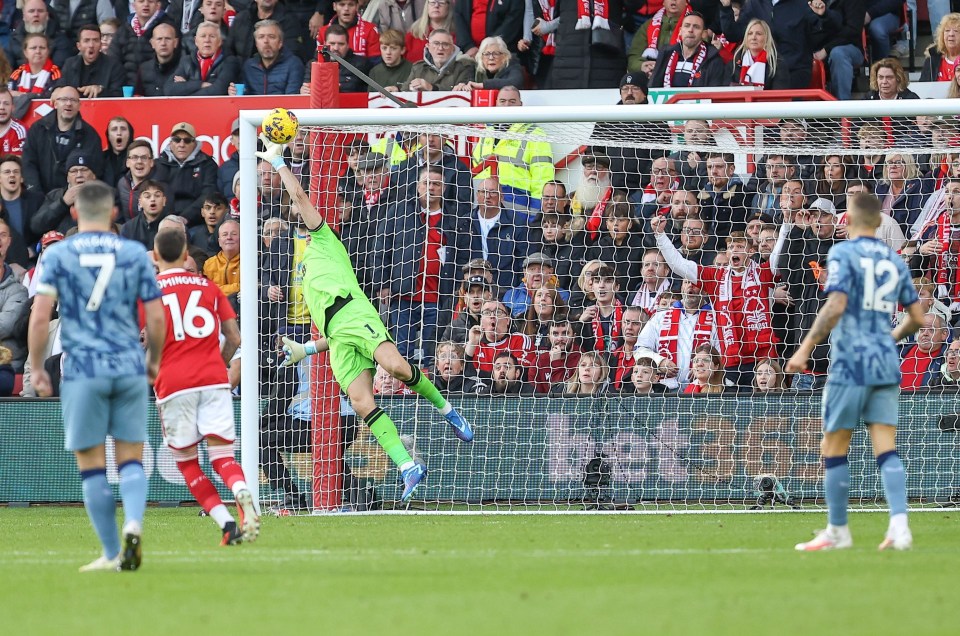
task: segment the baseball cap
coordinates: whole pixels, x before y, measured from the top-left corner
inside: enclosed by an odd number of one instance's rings
[[[74,150],[67,156],[65,167],[68,171],[72,168],[78,166],[83,166],[91,169],[92,171],[91,160],[87,154],[79,150]]]
[[[179,132],[185,132],[192,138],[196,138],[196,131],[193,125],[187,122],[179,122],[172,127],[170,134],[172,136]],[[238,126],[234,128],[235,131],[238,127]]]
[[[816,210],[828,213],[835,216],[837,212],[835,205],[830,200],[823,198],[818,198],[810,204],[809,208],[810,212]]]
[[[484,276],[480,275],[475,275],[468,278],[465,282],[465,287],[468,289],[474,286],[479,286],[486,290],[491,289],[491,285]]]
[[[51,230],[42,235],[40,242],[41,246],[45,248],[46,247],[52,244],[64,240],[64,235],[60,232],[55,230]]]
[[[552,258],[541,252],[537,252],[529,255],[523,260],[523,267],[525,268],[531,265],[544,265],[552,268],[556,267]]]

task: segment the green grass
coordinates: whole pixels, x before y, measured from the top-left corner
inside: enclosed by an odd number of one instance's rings
[[[397,636],[481,634],[703,634],[805,634],[955,634],[960,632],[957,586],[960,576],[960,514],[939,512],[912,515],[916,548],[910,553],[877,553],[887,517],[881,514],[855,514],[851,520],[856,547],[836,553],[798,554],[791,547],[823,523],[823,514],[528,516],[352,516],[265,518],[258,543],[221,549],[214,524],[191,509],[152,509],[147,512],[143,569],[134,573],[77,574],[77,567],[97,556],[96,540],[81,508],[0,509],[0,623],[4,634],[160,634],[171,636],[202,634],[371,634]]]

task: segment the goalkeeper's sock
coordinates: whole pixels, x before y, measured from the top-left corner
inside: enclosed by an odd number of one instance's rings
[[[418,367],[411,365],[413,375],[409,380],[404,382],[410,389],[427,400],[440,411],[443,416],[448,413],[453,409],[429,378],[422,374]]]
[[[846,526],[848,522],[848,512],[850,479],[849,466],[847,456],[824,458],[825,476],[824,480],[826,501],[828,510],[828,521],[831,526]]]
[[[120,495],[123,505],[125,522],[124,527],[128,528],[132,521],[138,528],[142,526],[146,505],[148,482],[141,461],[137,460],[130,460],[119,466],[118,471],[120,480],[119,487]]]
[[[401,441],[396,426],[388,415],[378,407],[363,418],[374,437],[390,458],[401,470],[413,465],[413,460]]]
[[[189,460],[177,462],[177,466],[185,481],[190,492],[204,511],[213,517],[215,521],[223,527],[214,512],[218,507],[227,511],[215,487],[200,467],[197,457],[195,457]]]
[[[113,492],[106,478],[106,470],[101,468],[81,471],[83,500],[85,508],[96,533],[103,547],[103,555],[107,558],[112,559],[117,557],[120,551],[120,543],[116,519],[116,504]]]
[[[907,504],[905,471],[901,460],[896,449],[877,456],[876,461],[881,474],[884,491],[892,518],[896,515],[905,515],[907,511]]]

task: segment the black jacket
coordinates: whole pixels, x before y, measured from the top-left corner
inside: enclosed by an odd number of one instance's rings
[[[210,156],[200,151],[198,146],[192,154],[182,164],[177,160],[169,149],[165,150],[157,161],[156,178],[169,186],[173,194],[173,205],[175,213],[186,218],[190,227],[202,224],[201,209],[204,197],[208,194],[217,191],[217,165]]]
[[[274,20],[279,23],[283,34],[283,47],[288,49],[297,57],[304,61],[310,58],[315,58],[316,47],[315,42],[309,35],[306,24],[280,0],[276,5],[270,19]],[[254,2],[250,2],[249,8],[242,9],[237,5],[237,14],[231,29],[231,52],[242,60],[250,58],[257,52],[253,35],[254,27],[259,20],[258,13],[258,5]]]
[[[162,13],[139,38],[131,27],[129,19],[121,24],[114,37],[108,53],[123,64],[127,78],[125,84],[135,86],[139,84],[138,74],[141,65],[146,62],[155,58],[155,54],[150,43],[153,31],[158,24],[168,24],[173,25],[179,35],[179,28],[168,15]]]
[[[62,69],[64,63],[70,56],[75,54],[77,50],[73,43],[66,36],[64,30],[60,28],[56,17],[51,14],[45,31],[50,43],[50,56],[53,62]],[[16,68],[25,62],[23,51],[23,41],[26,34],[22,20],[11,36],[7,50],[7,55],[12,69]]]
[[[815,261],[825,268],[827,261],[827,253],[836,241],[832,239],[820,240],[810,229],[802,230],[794,225],[786,240],[778,262],[777,272],[786,284],[788,292],[795,304],[789,309],[788,338],[784,343],[790,356],[801,339],[811,328],[819,310],[827,297],[816,278],[810,262]],[[825,373],[829,365],[829,342],[825,341],[815,346],[808,369],[816,373]]]
[[[575,30],[578,13],[579,0],[557,0],[555,16],[561,20],[555,36],[556,42],[556,51],[553,64],[545,88],[556,89],[615,88],[626,71],[626,56],[623,50],[618,53],[592,46],[592,30]],[[623,5],[621,0],[609,0],[609,21],[614,31],[620,27]]]
[[[197,56],[193,54],[183,55],[173,77],[169,77],[164,86],[164,94],[168,96],[202,96],[225,95],[230,84],[238,80],[240,76],[240,62],[238,58],[227,54],[222,50],[215,58],[206,78],[201,79],[200,66]],[[184,77],[186,81],[181,82],[175,81],[174,76]],[[201,86],[208,82],[210,86]]]
[[[82,56],[78,54],[68,59],[64,64],[58,85],[67,85],[77,87],[92,85],[100,85],[104,87],[98,97],[120,97],[127,76],[121,64],[109,56],[101,54],[91,65],[85,64]]]
[[[727,67],[716,48],[706,43],[706,55],[699,70],[694,76],[689,84],[680,85],[675,82],[671,83],[673,88],[698,87],[716,87],[729,85]],[[650,88],[659,88],[665,86],[665,75],[668,71],[668,63],[673,53],[677,53],[678,60],[682,59],[682,45],[679,43],[660,52],[649,83]],[[695,52],[694,57],[699,54]]]
[[[139,85],[137,85],[137,93],[147,97],[157,97],[165,95],[164,91],[166,82],[174,76],[180,63],[181,55],[181,50],[177,49],[169,62],[160,63],[155,56],[140,65],[139,70]]]
[[[43,204],[33,216],[30,221],[30,228],[33,233],[41,236],[48,231],[55,230],[65,234],[71,228],[76,226],[76,221],[70,217],[70,207],[64,202],[63,198],[66,188],[55,188],[47,194]]]
[[[790,88],[790,70],[783,65],[783,61],[778,59],[778,64],[774,73],[769,73],[769,63],[767,66],[767,71],[764,84],[764,90],[782,90]],[[740,82],[743,52],[741,51],[736,53],[731,64],[732,68],[730,83],[733,86],[739,86]]]
[[[488,3],[485,32],[487,37],[501,36],[511,52],[517,53],[517,45],[523,34],[524,2],[516,1],[502,1],[492,0]],[[454,5],[454,29],[457,46],[464,52],[480,45],[479,41],[474,41],[470,30],[473,0],[458,0]],[[611,11],[612,16],[620,14]]]
[[[41,238],[41,234],[36,234],[31,228],[31,220],[44,203],[45,197],[41,192],[34,190],[29,190],[23,189],[19,198],[23,223],[23,232],[22,237],[25,243],[28,247],[35,244]],[[0,207],[7,208],[9,204],[5,201],[0,200]],[[0,216],[6,217],[7,211],[4,209]]]
[[[936,49],[935,45],[931,45],[927,50],[919,81],[923,82],[938,81],[937,78],[943,58],[943,54]]]
[[[155,238],[159,228],[160,223],[167,214],[163,213],[152,221],[148,221],[142,212],[122,226],[120,234],[123,238],[139,242],[149,250],[153,248]]]
[[[78,115],[73,125],[73,140],[71,146],[58,151],[56,137],[59,133],[56,111],[52,111],[30,126],[23,148],[22,169],[24,182],[28,189],[46,193],[57,188],[67,186],[65,161],[70,150],[79,149],[90,159],[93,172],[98,176],[102,173],[102,141],[96,130]]]
[[[609,157],[612,183],[615,189],[636,192],[642,190],[644,182],[648,180],[652,170],[652,161],[668,154],[668,149],[625,147],[621,145],[617,141],[626,140],[648,144],[658,144],[671,145],[672,137],[668,124],[664,122],[628,122],[598,122],[594,127],[591,139],[597,142],[604,142],[614,144],[609,146],[594,146],[595,150]],[[645,107],[641,105],[628,105],[624,112],[626,118],[633,109]]]

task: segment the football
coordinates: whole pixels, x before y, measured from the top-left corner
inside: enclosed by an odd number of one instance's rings
[[[293,140],[297,133],[299,125],[297,117],[293,112],[283,108],[275,108],[266,115],[262,122],[262,131],[269,140],[278,144],[286,144]]]

